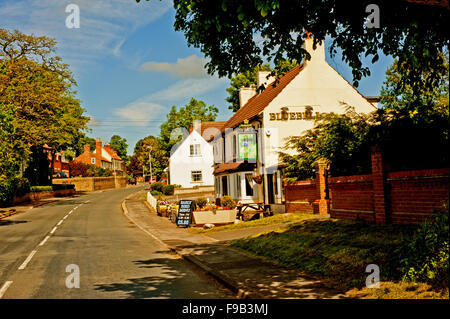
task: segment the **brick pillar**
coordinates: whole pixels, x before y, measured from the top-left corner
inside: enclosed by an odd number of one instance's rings
[[[99,167],[103,166],[101,165],[102,151],[102,142],[100,138],[97,138],[96,141],[96,160],[95,166]]]
[[[324,159],[321,159],[316,162],[316,191],[317,189],[319,199],[315,201],[315,213],[322,215],[329,214],[330,208],[329,198],[328,197],[327,174],[329,167],[328,161]]]
[[[373,146],[371,149],[372,176],[373,190],[373,200],[375,216],[375,220],[377,224],[385,224],[387,221],[386,196],[385,191],[385,180],[383,162],[382,155],[380,150],[378,146]]]

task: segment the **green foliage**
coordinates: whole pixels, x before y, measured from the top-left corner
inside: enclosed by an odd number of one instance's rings
[[[152,196],[162,196],[163,194],[162,192],[155,190],[151,190],[150,192]]]
[[[110,144],[111,146],[117,154],[124,162],[128,162],[127,150],[128,146],[127,141],[126,139],[121,137],[118,135],[113,135],[110,140]]]
[[[164,184],[161,182],[156,182],[151,184],[151,189],[154,190],[159,191],[157,192],[162,192],[163,190]]]
[[[14,116],[16,109],[14,106],[5,104],[0,102],[0,177],[3,177],[7,179],[14,177],[17,173],[21,164],[28,153],[28,148],[20,138],[18,135],[14,126]]]
[[[233,209],[236,207],[236,203],[232,198],[231,196],[223,196],[221,199],[221,205],[228,208]]]
[[[292,137],[286,143],[285,150],[294,149],[296,154],[292,155],[287,152],[281,152],[280,157],[287,165],[285,172],[285,177],[290,181],[308,179],[315,177],[315,165],[317,161],[322,158],[327,160],[330,164],[331,174],[334,176],[370,173],[371,168],[370,155],[370,148],[372,140],[370,138],[370,126],[373,120],[370,116],[356,114],[350,110],[344,115],[340,115],[332,113],[323,116],[317,120],[313,129],[306,131],[302,136]]]
[[[195,203],[199,208],[203,208],[207,203],[208,202],[206,198],[204,197],[199,197],[195,199]]]
[[[174,193],[174,191],[175,185],[164,185],[162,189],[163,194],[166,195],[173,195]]]
[[[440,66],[436,57],[438,52],[448,45],[448,33],[444,29],[449,17],[449,12],[445,5],[433,5],[416,1],[402,1],[396,2],[376,1],[380,8],[381,16],[381,28],[364,28],[364,17],[370,16],[366,11],[367,1],[351,1],[352,10],[348,10],[348,3],[330,0],[321,1],[319,6],[315,1],[292,0],[288,1],[276,0],[239,1],[235,0],[212,1],[194,0],[190,1],[174,0],[175,14],[174,30],[183,32],[188,44],[200,49],[209,60],[207,65],[209,73],[229,77],[250,70],[266,61],[279,61],[286,58],[299,61],[310,58],[301,45],[306,37],[305,30],[310,31],[316,41],[323,41],[327,35],[334,41],[329,49],[332,56],[337,55],[339,49],[343,60],[349,64],[353,71],[354,85],[363,77],[370,75],[370,69],[361,63],[364,58],[371,57],[373,64],[379,59],[379,51],[388,56],[398,57],[401,64],[408,70],[437,70]],[[416,72],[402,79],[401,87],[434,87],[436,78],[433,74],[425,80]]]
[[[168,158],[167,153],[163,146],[162,139],[152,136],[147,136],[136,143],[133,156],[130,157],[130,160],[127,166],[127,170],[129,174],[134,174],[135,171],[140,172],[144,169],[146,175],[150,175],[150,166],[149,160],[151,157],[151,164],[153,177],[157,176],[157,179],[161,179],[163,175],[164,171],[168,164]]]
[[[75,187],[75,185],[71,184],[52,184],[54,185],[40,186],[31,186],[30,191],[35,192],[48,192],[52,191],[63,190],[74,189]]]
[[[416,282],[424,282],[445,287],[448,287],[449,281],[449,214],[448,205],[445,211],[437,211],[435,215],[422,224],[412,238],[406,239],[399,253],[402,257],[401,262],[401,270],[404,275],[404,279]]]
[[[173,145],[177,143],[188,135],[189,129],[195,120],[208,121],[215,121],[219,109],[213,105],[207,106],[203,101],[192,98],[191,99],[188,104],[178,110],[176,106],[172,106],[172,108],[166,116],[166,121],[160,125],[160,135],[162,147],[169,155]]]
[[[46,144],[52,148],[53,152],[66,149],[74,144],[75,140],[82,134],[81,130],[85,129],[89,118],[83,115],[84,109],[80,107],[80,102],[75,96],[74,87],[76,83],[67,65],[61,62],[61,58],[55,55],[56,47],[56,42],[52,39],[45,36],[26,35],[16,30],[10,31],[0,28],[0,105],[5,106],[14,112],[14,117],[11,122],[14,128],[14,143],[10,144],[10,148],[20,140],[20,150],[24,149],[23,155],[29,155],[29,146],[42,146]],[[51,181],[51,173],[47,170],[47,173]],[[36,172],[32,172],[31,176],[35,176]]]
[[[4,205],[8,204],[12,202],[15,196],[20,196],[24,195],[30,191],[30,184],[26,178],[14,177],[8,179],[0,176],[0,205]]]

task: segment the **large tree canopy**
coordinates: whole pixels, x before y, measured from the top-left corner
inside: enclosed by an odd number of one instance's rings
[[[208,72],[230,77],[234,74],[245,72],[267,61],[278,61],[286,58],[299,61],[308,56],[302,46],[306,37],[305,30],[311,32],[316,41],[323,41],[327,35],[334,40],[329,50],[333,56],[340,47],[343,58],[353,70],[353,79],[356,86],[362,77],[370,74],[369,68],[363,65],[361,61],[364,56],[372,57],[372,63],[377,60],[380,53],[398,58],[401,66],[407,69],[434,69],[441,64],[437,53],[448,44],[447,26],[449,18],[448,1],[435,1],[375,0],[371,1],[349,0],[329,0],[317,1],[295,0],[256,0],[252,1],[230,0],[213,1],[195,0],[173,0],[176,13],[174,29],[183,32],[189,45],[199,48],[210,61],[207,65]],[[363,25],[370,13],[365,11],[368,4],[377,4],[380,10],[380,28],[368,28]],[[424,79],[413,73],[408,77],[403,79],[402,85],[406,85],[422,87]],[[426,79],[425,85],[432,87],[437,79],[432,76]]]
[[[14,138],[21,141],[25,148],[25,153],[30,153],[30,146],[42,146],[46,144],[52,148],[53,152],[72,146],[79,137],[84,135],[83,131],[89,118],[83,115],[84,110],[80,105],[80,101],[75,97],[76,93],[73,88],[76,84],[67,65],[61,62],[60,58],[55,55],[56,43],[53,39],[44,36],[40,37],[24,34],[16,30],[12,32],[4,29],[0,29],[0,113],[5,114],[15,114],[10,122],[14,129]],[[16,151],[10,148],[10,152]]]

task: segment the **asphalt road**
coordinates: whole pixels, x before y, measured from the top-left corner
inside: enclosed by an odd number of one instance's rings
[[[0,221],[0,298],[8,299],[17,298],[29,299],[64,298],[102,298],[228,298],[227,293],[180,258],[164,250],[161,245],[130,222],[121,212],[120,205],[124,198],[143,187],[137,187],[92,193],[48,204],[8,218]],[[77,269],[79,269],[79,288],[76,288],[77,282]]]

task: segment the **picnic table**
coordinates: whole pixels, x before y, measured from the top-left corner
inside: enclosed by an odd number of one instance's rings
[[[241,219],[244,220],[244,214],[247,209],[250,209],[255,211],[254,213],[264,214],[265,212],[269,215],[272,215],[272,212],[270,210],[270,206],[265,204],[261,202],[256,202],[258,203],[242,203],[237,206],[237,219]]]

